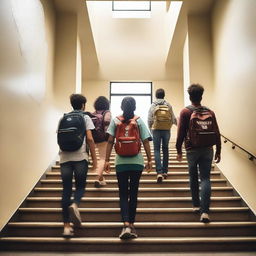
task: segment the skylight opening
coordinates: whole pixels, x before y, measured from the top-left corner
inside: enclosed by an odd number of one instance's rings
[[[151,2],[149,1],[112,1],[112,8],[113,18],[150,18],[151,16]]]

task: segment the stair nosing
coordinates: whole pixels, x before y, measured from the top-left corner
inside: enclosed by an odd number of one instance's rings
[[[205,223],[197,222],[136,222],[136,228],[152,227],[155,228],[175,228],[173,227],[187,228],[191,227],[195,228],[208,227],[212,228],[221,227],[239,227],[244,226],[248,227],[252,226],[256,226],[256,222],[250,221],[236,222],[232,221],[234,222],[211,222],[206,225]],[[61,222],[11,222],[7,225],[13,227],[46,227],[44,228],[50,227],[48,228],[55,227],[63,227],[63,223]],[[94,227],[96,228],[119,227],[123,227],[123,223],[119,222],[82,222],[82,227],[86,227],[90,228]]]
[[[137,213],[143,212],[147,213],[151,213],[155,212],[159,213],[174,212],[172,213],[179,212],[190,212],[194,213],[192,208],[161,208],[157,207],[153,208],[149,208],[141,207],[142,208],[137,208]],[[35,208],[29,207],[22,207],[18,209],[18,210],[22,212],[62,212],[62,209],[57,207],[48,208],[48,207],[43,208],[41,207],[33,207]],[[233,212],[237,211],[242,212],[249,211],[249,207],[213,207],[209,209],[212,212],[221,212],[226,211]],[[89,207],[91,208],[79,208],[79,211],[82,212],[116,212],[120,213],[120,208],[113,208],[115,207],[109,208],[93,208]]]
[[[157,244],[162,243],[160,244],[182,243],[191,243],[189,244],[196,243],[224,243],[233,242],[231,243],[238,242],[236,243],[243,242],[256,242],[256,237],[249,236],[251,237],[208,237],[204,238],[200,237],[178,237],[172,238],[161,237],[149,238],[139,238],[130,240],[125,242],[131,244],[144,244],[142,243],[151,244]],[[95,237],[83,238],[85,237],[67,239],[60,237],[0,237],[0,241],[7,242],[16,242],[43,243],[47,242],[52,243],[80,243],[101,244],[99,243],[108,244],[125,244],[122,240],[118,238],[99,237]]]

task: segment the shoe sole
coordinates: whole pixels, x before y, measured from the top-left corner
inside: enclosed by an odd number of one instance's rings
[[[130,233],[125,233],[120,236],[118,237],[123,240],[132,238],[132,234]]]
[[[157,183],[162,183],[163,177],[158,177],[157,179]]]
[[[81,227],[81,219],[78,218],[76,214],[73,207],[70,207],[69,210],[71,220],[73,223],[75,227]]]
[[[97,188],[101,188],[101,184],[97,181],[95,181],[94,186]]]
[[[63,235],[65,234],[61,235],[65,238],[70,238],[74,237],[74,233],[73,233],[69,235]]]
[[[129,238],[137,238],[139,236],[137,234],[131,233],[131,237]]]
[[[209,223],[210,221],[210,219],[206,218],[204,218],[199,220],[203,223]]]

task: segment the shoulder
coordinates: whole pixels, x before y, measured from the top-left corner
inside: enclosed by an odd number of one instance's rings
[[[86,120],[87,122],[87,120],[91,120],[90,116],[86,114],[84,116],[85,121]]]
[[[180,113],[180,116],[186,117],[184,116],[190,116],[192,112],[192,110],[191,110],[186,107],[182,109]]]

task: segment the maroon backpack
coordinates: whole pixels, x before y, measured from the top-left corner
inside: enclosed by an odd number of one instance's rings
[[[118,155],[122,156],[126,156],[128,157],[137,155],[140,151],[141,147],[141,142],[139,128],[137,122],[138,116],[135,116],[127,122],[122,122],[124,121],[124,117],[123,116],[119,116],[116,118],[120,121],[116,123],[117,128],[116,126],[115,139],[116,139],[115,146],[115,150]]]
[[[104,118],[105,114],[110,111],[106,110],[108,111],[96,111],[92,113],[88,112],[86,112],[92,120],[95,127],[94,131],[93,129],[92,131],[92,135],[95,143],[98,143],[103,142],[108,140],[108,135],[106,132],[108,126],[106,124]]]
[[[205,107],[199,107],[190,106],[186,107],[191,111],[192,111],[192,113],[190,117],[189,126],[187,134],[187,140],[191,143],[192,147],[209,147],[215,145],[217,141],[217,135],[218,131],[217,127],[216,120],[213,116],[212,112],[207,108]]]

